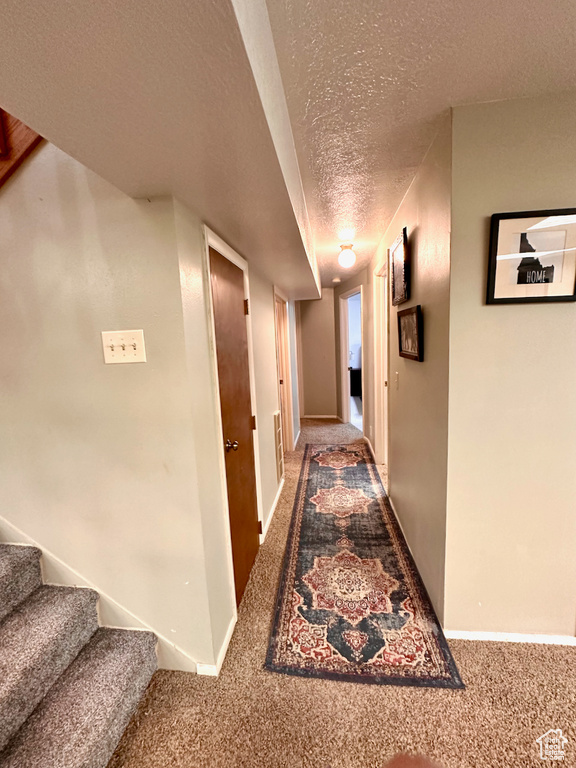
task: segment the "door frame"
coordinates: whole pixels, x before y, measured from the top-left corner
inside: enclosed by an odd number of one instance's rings
[[[374,330],[373,334],[374,350],[374,419],[375,437],[373,449],[377,463],[386,465],[388,472],[389,416],[389,321],[390,315],[388,297],[388,263],[385,255],[373,271],[373,314]]]
[[[364,362],[365,346],[364,300],[364,288],[360,283],[359,285],[339,295],[340,341],[340,366],[341,388],[341,407],[342,421],[346,423],[350,422],[350,378],[348,369],[349,347],[348,306],[347,299],[354,295],[360,293],[361,319],[361,343],[363,360]],[[365,391],[365,367],[363,361],[361,377],[363,398]],[[365,426],[364,409],[363,409],[363,434]]]
[[[205,298],[208,315],[213,392],[217,406],[218,433],[222,434],[222,424],[214,313],[211,283],[211,275],[209,249],[212,248],[242,270],[244,278],[244,298],[250,300],[249,270],[247,261],[241,256],[207,226],[203,225],[204,242],[203,257]],[[224,507],[228,528],[228,558],[232,576],[231,588],[233,592],[234,607],[236,606],[235,587],[233,575],[232,544],[229,515],[224,443],[221,439],[219,455],[219,471]],[[252,413],[256,417],[256,391],[251,314],[246,315],[250,394]],[[264,530],[263,515],[261,474],[259,456],[258,419],[253,434],[253,442],[255,470],[257,513],[262,529]],[[261,533],[258,540],[261,546],[265,535]]]
[[[284,357],[286,368],[283,380],[285,389],[288,393],[287,401],[288,407],[285,416],[288,426],[287,434],[283,434],[283,443],[284,451],[289,450],[294,450],[294,442],[293,413],[294,407],[292,385],[292,364],[290,344],[289,325],[289,315],[288,310],[289,301],[283,293],[274,285],[275,331],[277,361],[278,383],[280,379],[280,350],[279,345],[283,345]],[[284,322],[283,335],[280,339],[280,330],[277,323],[276,304],[279,300],[283,304]],[[278,390],[279,406],[282,414],[282,398],[279,383]]]

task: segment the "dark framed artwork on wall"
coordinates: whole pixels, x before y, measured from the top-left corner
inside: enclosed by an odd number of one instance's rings
[[[497,304],[576,301],[576,208],[492,214],[491,222],[488,279],[486,300],[488,304]]]
[[[396,306],[406,301],[410,298],[410,258],[408,246],[407,231],[405,226],[401,233],[396,239],[389,250],[389,259],[391,279],[392,304]]]
[[[398,312],[398,324],[399,356],[416,361],[422,362],[424,358],[423,351],[423,317],[421,306],[419,305]]]

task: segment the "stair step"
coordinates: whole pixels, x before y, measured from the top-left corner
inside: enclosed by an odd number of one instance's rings
[[[4,544],[0,544],[0,621],[42,584],[41,579],[40,563],[41,551],[35,547]]]
[[[6,745],[62,673],[74,659],[98,628],[96,605],[99,594],[89,589],[69,587],[42,586],[9,614],[0,625],[0,751]]]
[[[32,715],[0,756],[0,768],[104,768],[112,755],[157,666],[155,651],[156,637],[150,632],[100,628],[82,651],[51,689]]]

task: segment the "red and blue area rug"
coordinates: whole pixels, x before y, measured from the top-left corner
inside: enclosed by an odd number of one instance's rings
[[[294,675],[364,683],[455,688],[464,687],[434,611],[397,522],[367,446],[355,444],[347,446],[307,445],[298,486],[279,590],[273,627],[265,666],[268,670]]]

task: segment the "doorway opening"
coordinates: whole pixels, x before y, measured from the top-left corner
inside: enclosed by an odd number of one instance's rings
[[[240,604],[260,544],[261,522],[259,490],[260,486],[256,424],[254,415],[255,389],[250,327],[247,299],[249,295],[248,264],[206,227],[206,264],[210,293],[210,310],[213,328],[216,374],[222,430],[222,467],[226,488],[230,537],[230,549],[236,604]]]
[[[362,289],[356,288],[340,297],[341,374],[342,408],[343,421],[351,423],[363,432],[363,389],[362,356]]]
[[[373,275],[374,363],[374,436],[373,449],[377,464],[388,466],[388,409],[389,325],[388,284],[388,275],[387,262],[385,257],[376,268]]]
[[[280,451],[292,451],[294,444],[292,398],[292,386],[290,362],[290,345],[287,301],[276,292],[275,297],[275,322],[276,344],[278,386],[280,410],[281,432],[282,437]],[[283,457],[280,457],[280,462],[283,466]],[[279,475],[279,480],[283,475],[283,470]]]

